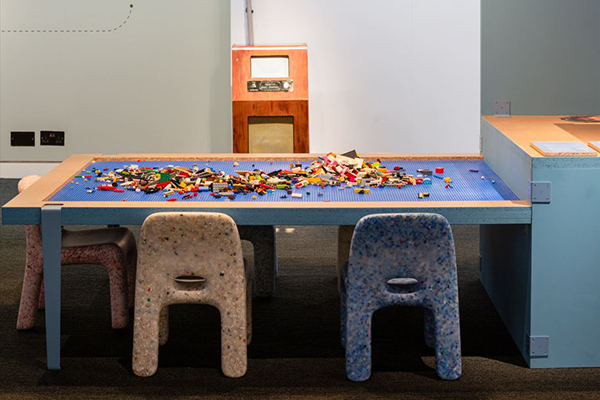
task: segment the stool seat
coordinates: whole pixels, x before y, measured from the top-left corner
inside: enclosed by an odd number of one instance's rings
[[[127,252],[134,248],[136,246],[134,234],[129,229],[122,227],[118,227],[114,228],[103,228],[87,230],[71,230],[63,229],[62,233],[61,248],[106,245],[114,245]]]

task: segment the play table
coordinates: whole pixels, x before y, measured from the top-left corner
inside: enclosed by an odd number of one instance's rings
[[[131,191],[120,192],[104,191],[88,192],[89,188],[100,186],[90,175],[91,169],[110,170],[132,164],[140,166],[157,167],[169,165],[190,167],[194,164],[202,168],[206,166],[229,173],[235,170],[262,169],[268,172],[288,168],[290,163],[311,163],[318,155],[216,155],[212,154],[132,155],[105,156],[90,154],[71,156],[28,189],[3,207],[3,224],[41,224],[42,228],[46,293],[46,324],[48,369],[60,369],[60,247],[61,225],[139,225],[152,213],[164,211],[199,211],[227,213],[241,226],[290,225],[354,225],[364,216],[375,213],[418,212],[432,212],[442,214],[453,224],[529,224],[531,220],[531,208],[529,202],[520,200],[483,160],[480,155],[442,156],[362,155],[366,159],[381,159],[383,165],[390,168],[401,165],[407,173],[417,175],[416,169],[444,168],[444,175],[452,178],[452,188],[447,188],[443,180],[432,177],[432,184],[411,186],[401,188],[373,188],[369,194],[359,194],[351,189],[311,186],[293,190],[303,194],[302,198],[282,197],[287,192],[279,191],[254,198],[251,194],[236,196],[235,201],[225,197],[217,199],[208,192],[200,192],[198,196],[187,200],[177,193],[172,197],[177,201],[169,201],[160,193],[148,194]],[[419,192],[430,192],[430,197],[419,199]]]

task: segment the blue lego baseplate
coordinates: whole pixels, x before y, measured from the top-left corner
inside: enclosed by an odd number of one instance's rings
[[[416,169],[427,169],[444,168],[444,173],[431,176],[431,185],[410,185],[400,189],[393,187],[373,187],[368,194],[355,193],[354,188],[322,187],[312,185],[299,189],[293,189],[293,193],[303,193],[301,198],[292,197],[283,190],[276,190],[272,193],[253,198],[253,193],[237,195],[233,201],[224,196],[218,199],[210,195],[210,192],[200,192],[198,196],[182,200],[183,195],[176,193],[169,197],[185,202],[194,201],[294,202],[389,202],[412,201],[491,201],[518,200],[518,198],[483,160],[445,160],[441,161],[423,160],[395,160],[382,162],[382,166],[392,170],[396,166],[404,168],[404,172],[415,176],[419,175]],[[258,168],[268,173],[272,171],[289,169],[290,163],[295,161],[239,161],[239,165],[234,167],[233,162],[227,161],[182,161],[172,160],[170,161],[97,161],[84,170],[80,175],[92,175],[92,178],[76,178],[60,189],[50,200],[58,202],[97,201],[168,201],[161,192],[150,194],[140,193],[130,190],[120,193],[109,191],[95,191],[90,194],[86,191],[104,184],[93,180],[96,175],[91,170],[112,170],[133,164],[143,167],[164,167],[169,165],[190,168],[195,164],[201,169],[207,167],[233,175],[235,170],[252,170]],[[452,180],[451,187],[447,188],[442,178],[449,176]],[[429,192],[429,197],[419,198],[420,192]],[[305,161],[303,165],[308,166],[311,162]]]

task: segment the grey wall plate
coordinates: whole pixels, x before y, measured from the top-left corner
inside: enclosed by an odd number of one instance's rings
[[[549,357],[549,336],[531,336],[528,341],[529,353],[530,357]]]
[[[494,115],[498,117],[509,117],[510,115],[510,101],[506,101],[496,100],[494,103]]]
[[[535,182],[531,182],[531,203],[551,203],[551,182],[545,182],[537,181]]]

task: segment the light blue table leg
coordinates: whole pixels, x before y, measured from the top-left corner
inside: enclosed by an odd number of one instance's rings
[[[529,332],[531,368],[583,367],[600,367],[600,160],[596,157],[574,158],[552,158],[546,157],[533,160],[533,182],[550,182],[549,203],[533,203],[531,239],[531,284],[530,301],[531,319]]]
[[[51,370],[60,370],[60,323],[61,301],[61,205],[47,205],[41,208],[41,220],[42,240],[44,264],[45,296],[46,335],[47,355],[47,367]]]
[[[580,158],[572,157],[557,158],[541,157],[532,160],[532,189],[541,187],[532,205],[532,224],[485,226],[481,227],[482,263],[481,279],[490,297],[529,366],[535,368],[600,367],[600,286],[600,207],[600,159],[593,157]]]

